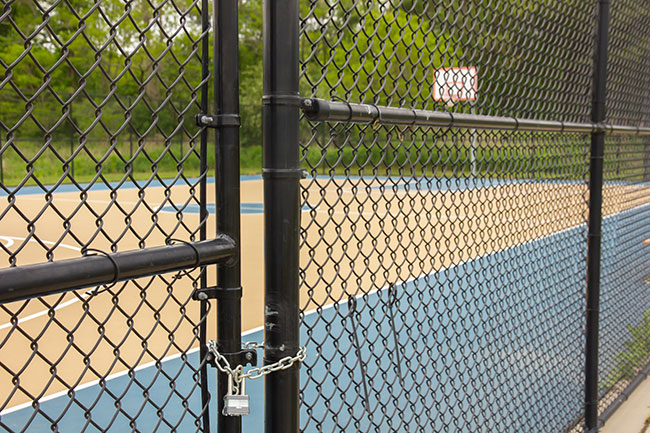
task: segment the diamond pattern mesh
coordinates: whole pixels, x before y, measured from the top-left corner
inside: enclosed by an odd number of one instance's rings
[[[5,268],[95,254],[110,253],[201,239],[206,222],[199,219],[199,194],[208,173],[200,172],[202,129],[195,126],[194,117],[201,110],[202,68],[201,45],[208,35],[202,31],[202,1],[180,0],[159,2],[89,2],[74,0],[50,2],[4,1],[0,21],[0,176],[0,260]],[[203,431],[201,417],[204,410],[200,390],[199,334],[208,316],[190,296],[199,283],[201,268],[182,272],[0,305],[0,430],[13,432],[68,431]]]
[[[584,392],[584,329],[590,135],[562,132],[485,131],[457,127],[439,128],[391,125],[381,119],[373,124],[301,120],[301,159],[310,177],[302,182],[303,207],[301,252],[302,340],[310,353],[301,370],[301,431],[532,431],[543,425],[547,431],[582,431]],[[561,1],[500,3],[441,1],[360,2],[301,1],[301,95],[330,101],[563,122],[590,123],[597,5]],[[648,136],[610,135],[607,142],[603,213],[601,392],[601,413],[648,362],[650,339],[642,322],[649,300],[645,293],[650,250],[641,243],[649,237],[646,208],[650,201]],[[647,14],[639,1],[613,2],[608,93],[609,123],[644,127],[647,115],[645,78]],[[634,344],[635,364],[627,370],[624,351]],[[627,326],[643,327],[642,335]]]

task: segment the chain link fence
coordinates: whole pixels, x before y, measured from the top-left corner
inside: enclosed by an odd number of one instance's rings
[[[208,11],[208,0],[148,2],[33,2],[3,1],[0,16],[0,203],[0,429],[9,432],[71,431],[200,432],[240,433],[240,418],[221,416],[228,374],[239,393],[246,377],[265,377],[268,431],[336,432],[431,431],[595,431],[589,391],[590,367],[597,366],[595,406],[601,424],[650,370],[650,81],[650,13],[640,0],[615,0],[607,20],[608,3],[555,0],[540,2],[321,0],[268,2],[264,20],[270,31],[260,34],[261,2],[213,2],[220,10]],[[241,285],[261,308],[256,285],[241,283],[237,254],[240,222],[266,244],[264,322],[244,303],[245,332],[263,324],[267,336],[239,351]],[[264,191],[232,184],[239,168],[238,139],[243,161],[259,156],[265,139]],[[266,201],[246,204],[266,216],[266,231],[240,216],[239,195]],[[242,358],[264,348],[266,366],[249,370]],[[243,244],[242,264],[254,262],[261,240]],[[293,31],[293,7],[299,8],[299,38],[295,48],[286,36]],[[218,297],[218,329],[207,328],[214,319],[209,297]],[[218,397],[210,399],[208,382],[219,376]],[[609,59],[602,61],[602,35],[609,35]],[[236,196],[232,213],[218,198]],[[241,76],[243,106],[239,108],[236,76]],[[251,405],[262,403],[259,385],[251,396]],[[241,74],[232,53],[239,39]],[[197,126],[195,116],[205,114],[212,124]],[[208,374],[212,353],[221,369]],[[595,114],[604,100],[608,110],[604,119]],[[259,39],[269,48],[262,66]],[[215,280],[205,266],[220,263]],[[585,348],[585,333],[600,344]],[[286,408],[299,398],[299,415]],[[607,83],[598,80],[603,64],[607,69]],[[597,140],[604,140],[604,157],[600,159]],[[250,415],[246,420],[257,428],[261,420]],[[216,150],[208,152],[208,139],[215,138]],[[300,60],[287,65],[294,49]],[[234,26],[238,5],[242,25]],[[222,128],[211,138],[207,127]],[[294,234],[300,251],[290,249]],[[261,268],[243,272],[258,277]],[[596,298],[601,309],[586,306]]]
[[[205,26],[207,2],[178,0],[158,5],[136,2],[49,2],[3,1],[0,22],[0,156],[2,163],[0,190],[0,260],[5,271],[26,269],[19,281],[35,269],[29,265],[65,263],[66,259],[84,258],[72,272],[93,272],[87,263],[109,259],[107,284],[0,304],[0,430],[10,432],[77,431],[205,431],[202,421],[208,406],[201,390],[205,358],[199,356],[200,341],[204,343],[209,304],[192,301],[193,292],[205,277],[204,267],[194,267],[194,243],[206,238],[206,219],[198,214],[208,175],[201,162],[205,157],[205,129],[195,126],[194,116],[202,111],[201,91],[208,83],[202,76],[204,60],[201,49],[208,36]],[[167,245],[190,249],[189,265],[184,271],[123,281],[125,268],[118,253]],[[51,267],[43,283],[52,290],[65,277]],[[3,300],[7,300],[10,273],[3,275]]]
[[[300,2],[301,94],[309,99],[301,124],[301,160],[310,177],[301,183],[302,203],[312,210],[302,215],[300,280],[301,300],[301,339],[310,355],[301,369],[300,430],[305,432],[422,430],[468,432],[583,431],[585,391],[585,326],[592,105],[598,10],[595,2],[553,1],[507,5],[503,3],[443,1],[355,2]],[[606,419],[650,360],[648,274],[650,255],[650,152],[648,136],[612,132],[606,140],[604,163],[600,362],[598,386],[600,420]],[[615,1],[612,6],[606,123],[642,129],[649,125],[647,64],[650,17],[640,1]],[[572,122],[587,126],[581,133],[569,126]]]

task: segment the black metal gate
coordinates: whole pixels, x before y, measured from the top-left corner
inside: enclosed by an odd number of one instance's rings
[[[237,3],[214,2],[214,21],[220,33],[213,39],[208,0],[150,2],[4,2],[0,23],[2,45],[0,97],[2,104],[0,162],[1,183],[2,259],[9,267],[0,270],[1,332],[0,426],[7,431],[210,431],[210,414],[222,409],[222,400],[212,409],[208,386],[208,364],[213,362],[206,342],[211,298],[218,298],[218,316],[217,347],[233,365],[242,362],[240,340],[239,195],[237,21]],[[209,196],[216,202],[216,235],[209,236]],[[239,424],[239,418],[220,419],[219,430]],[[209,128],[213,128],[216,156],[211,150]],[[214,263],[218,269],[217,281],[208,272]]]

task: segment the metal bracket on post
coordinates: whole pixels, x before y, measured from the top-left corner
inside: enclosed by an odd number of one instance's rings
[[[192,295],[192,300],[197,300],[204,301],[210,299],[241,299],[242,295],[242,287],[227,288],[216,286],[212,286],[204,288],[196,289]]]
[[[284,178],[287,179],[296,179],[294,178],[302,179],[306,179],[309,175],[307,170],[303,169],[280,169],[262,168],[262,177],[265,179],[269,179],[273,178],[280,179]]]
[[[216,286],[207,287],[196,289],[192,295],[192,300],[205,301],[212,299],[241,299],[242,295],[242,287],[227,288]],[[228,361],[229,365],[236,366],[249,364],[252,366],[257,366],[257,352],[253,349],[246,349],[232,353],[222,353],[222,356]],[[209,352],[206,357],[206,361],[213,367],[217,368],[217,364],[213,354]]]
[[[196,117],[196,122],[197,126],[202,127],[218,128],[221,127],[241,127],[241,120],[239,115],[235,114],[223,114],[217,115],[201,114],[197,114]]]
[[[258,361],[257,356],[257,352],[255,348],[244,348],[237,352],[229,353],[219,352],[219,355],[225,359],[230,367],[234,369],[238,366],[244,366],[248,365],[253,366],[257,366]],[[213,353],[210,352],[206,359],[211,366],[217,368],[217,361]]]

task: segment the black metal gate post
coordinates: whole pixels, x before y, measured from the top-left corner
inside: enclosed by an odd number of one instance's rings
[[[217,232],[229,235],[238,247],[236,258],[230,262],[217,267],[217,284],[220,294],[217,301],[217,345],[222,354],[234,354],[241,351],[241,300],[240,227],[240,195],[239,112],[238,0],[213,0],[214,18],[214,86],[215,112],[211,120],[215,130],[216,160],[216,202],[221,205],[216,207]],[[224,397],[227,393],[228,378],[226,374],[219,372],[217,389],[218,433],[241,433],[241,416],[223,416]]]
[[[587,267],[586,320],[585,377],[585,430],[589,433],[596,433],[598,429],[598,363],[600,283],[601,237],[602,220],[604,147],[605,131],[592,132],[591,139],[591,153],[590,162],[588,236]],[[609,23],[609,0],[599,0],[598,23],[594,62],[592,112],[592,123],[599,124],[605,120],[606,81],[607,67],[607,58]]]
[[[265,0],[263,8],[264,61],[263,72],[263,164],[265,217],[265,356],[264,363],[268,365],[288,356],[294,356],[299,348],[299,286],[300,182],[301,172],[299,168],[299,6],[297,0]],[[265,432],[270,433],[296,433],[298,429],[299,365],[294,364],[289,368],[265,376]]]
[[[648,140],[643,147],[643,181],[646,182],[650,181],[650,140]]]
[[[201,381],[202,420],[204,433],[210,433],[209,393],[208,370],[207,359],[208,355],[207,340],[207,328],[208,300],[200,300],[200,314],[201,322],[199,328],[200,359],[202,363],[200,373]],[[207,113],[209,109],[209,88],[210,66],[209,51],[210,17],[208,8],[209,0],[201,0],[202,37],[201,48],[202,70],[201,75],[202,79],[200,104],[202,113]],[[207,206],[207,182],[208,168],[207,164],[208,138],[208,129],[204,127],[201,132],[200,139],[200,166],[199,199],[200,230],[199,235],[201,240],[207,239],[207,221],[208,217]],[[202,267],[200,279],[200,287],[207,287],[207,269]],[[133,129],[129,128],[130,157],[133,158],[133,143],[132,139]],[[184,132],[184,128],[180,128],[181,137]],[[182,161],[183,156],[181,151],[180,157]],[[128,107],[132,106],[131,99]]]

